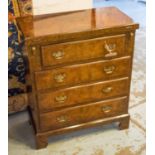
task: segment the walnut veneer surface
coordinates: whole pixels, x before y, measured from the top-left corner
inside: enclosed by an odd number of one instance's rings
[[[25,42],[26,50],[25,54],[27,58],[29,75],[27,80],[29,101],[29,110],[35,131],[37,148],[43,148],[47,146],[47,138],[53,135],[72,131],[97,125],[115,122],[120,122],[120,129],[128,128],[129,124],[128,104],[129,100],[131,75],[132,69],[132,64],[134,45],[135,31],[139,26],[138,24],[133,22],[132,19],[114,7],[107,7],[103,8],[99,8],[72,12],[38,16],[30,16],[19,18],[17,20],[19,26],[25,37]]]

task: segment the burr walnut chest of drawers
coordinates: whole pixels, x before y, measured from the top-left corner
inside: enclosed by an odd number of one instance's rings
[[[27,59],[28,73],[27,83],[29,102],[29,110],[32,122],[35,132],[37,148],[41,148],[46,147],[48,143],[47,141],[49,136],[95,126],[115,122],[119,122],[120,129],[126,129],[129,125],[128,102],[129,102],[130,86],[134,45],[135,31],[139,26],[138,24],[134,23],[132,19],[114,7],[104,7],[106,8],[101,8],[56,14],[36,16],[30,16],[19,18],[17,19],[18,25],[25,37],[25,55]]]

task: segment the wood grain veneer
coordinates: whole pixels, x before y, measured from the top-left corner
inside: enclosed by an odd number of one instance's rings
[[[47,146],[48,137],[56,134],[60,134],[107,123],[118,122],[120,123],[120,129],[125,129],[129,127],[129,118],[128,109],[133,56],[134,46],[135,30],[140,26],[129,17],[115,7],[106,7],[104,8],[90,9],[86,10],[71,12],[39,16],[30,16],[19,18],[17,20],[19,26],[25,37],[25,55],[27,59],[28,67],[28,78],[27,83],[29,103],[29,111],[36,138],[36,142],[37,148],[43,148]]]
[[[96,101],[115,97],[120,96],[124,96],[128,94],[129,80],[128,78],[121,78],[123,79],[114,80],[110,80],[102,82],[94,83],[90,84],[78,85],[80,86],[69,87],[64,89],[60,89],[52,91],[52,90],[39,93],[38,94],[38,103],[40,111],[41,112],[45,112],[53,110],[60,109],[66,107],[88,103],[94,101]]]

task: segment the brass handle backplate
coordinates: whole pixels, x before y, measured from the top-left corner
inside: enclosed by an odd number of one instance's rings
[[[102,110],[104,113],[109,113],[112,109],[112,107],[110,106],[104,106],[103,105]]]
[[[117,56],[117,52],[114,52],[114,51],[116,48],[116,44],[107,44],[105,41],[105,46],[104,46],[106,50],[108,53],[104,55],[106,56],[104,57],[112,57]]]
[[[55,98],[56,102],[61,103],[66,102],[64,101],[68,98],[67,97],[66,95],[61,95],[56,97]]]
[[[65,73],[62,73],[55,75],[54,78],[56,82],[60,83],[64,82],[64,80],[66,76],[66,74]]]
[[[107,74],[112,74],[115,69],[115,66],[105,66],[104,68],[104,72]]]
[[[112,87],[109,87],[105,88],[101,91],[104,93],[110,93],[111,92],[113,88]]]
[[[57,121],[60,123],[64,123],[68,121],[67,120],[66,116],[59,116],[61,117],[57,117]]]
[[[53,52],[52,54],[54,58],[58,60],[63,58],[64,54],[64,52],[62,51],[55,51],[57,52]]]

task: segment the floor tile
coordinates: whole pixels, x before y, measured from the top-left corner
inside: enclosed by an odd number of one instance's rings
[[[137,153],[143,147],[144,150],[145,140],[145,132],[143,131],[133,123],[131,121],[129,130],[118,130],[118,128],[115,124],[103,126],[98,127],[89,129],[81,130],[77,132],[73,132],[68,134],[56,136],[50,138],[48,148],[40,150],[35,150],[34,137],[33,132],[31,126],[29,126],[28,121],[27,113],[25,112],[17,115],[12,116],[12,118],[8,121],[12,123],[9,124],[9,154],[12,155],[103,155],[116,155],[116,153],[121,153],[125,149],[133,154],[130,155],[135,155],[136,151]]]
[[[146,107],[145,102],[141,104],[139,104],[139,105],[135,107],[130,109],[129,111],[130,111],[131,118],[133,121],[135,123],[141,127],[143,129],[145,129],[146,125]]]

